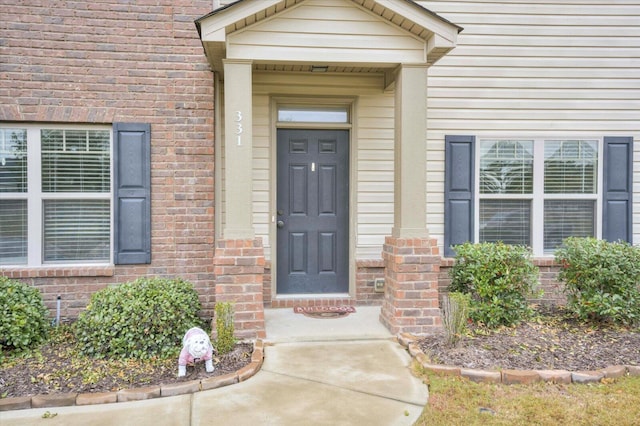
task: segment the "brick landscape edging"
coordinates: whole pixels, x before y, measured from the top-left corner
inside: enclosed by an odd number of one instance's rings
[[[209,390],[245,381],[256,374],[261,368],[264,358],[264,342],[259,339],[255,341],[250,363],[244,367],[235,372],[219,376],[215,376],[197,380],[149,386],[139,388],[125,389],[115,392],[93,393],[65,393],[6,398],[0,399],[0,412],[22,409],[90,405],[144,400],[148,399],[189,394],[201,391]]]
[[[407,349],[410,355],[424,368],[434,373],[442,375],[461,376],[478,383],[527,384],[543,381],[547,382],[563,384],[579,383],[581,384],[599,382],[605,378],[617,378],[627,376],[640,376],[640,366],[624,365],[616,365],[593,371],[542,370],[515,370],[511,369],[497,370],[470,369],[456,366],[435,364],[426,356],[417,343],[420,338],[408,333],[402,333],[397,336],[398,342]]]

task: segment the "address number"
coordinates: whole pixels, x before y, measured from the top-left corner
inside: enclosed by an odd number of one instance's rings
[[[236,111],[236,117],[235,119],[236,125],[237,145],[240,146],[242,145],[242,140],[243,126],[242,124],[243,116],[241,111]]]

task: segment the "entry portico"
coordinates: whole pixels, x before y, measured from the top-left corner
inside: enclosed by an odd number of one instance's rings
[[[422,333],[439,326],[437,275],[440,257],[427,229],[426,212],[427,68],[455,47],[460,28],[410,0],[242,0],[217,9],[196,21],[207,57],[216,76],[216,87],[223,88],[216,98],[217,118],[224,124],[216,126],[217,174],[215,181],[217,222],[216,263],[216,300],[233,300],[236,304],[236,327],[240,335],[264,335],[262,283],[266,252],[272,263],[272,269],[284,268],[283,258],[275,264],[275,240],[294,237],[278,233],[280,209],[275,195],[277,176],[273,170],[267,174],[267,219],[260,223],[254,210],[256,177],[254,132],[265,132],[273,148],[279,141],[271,128],[277,128],[277,99],[286,99],[289,105],[301,102],[309,106],[315,97],[320,105],[346,105],[352,116],[357,116],[358,96],[372,92],[393,94],[393,224],[381,250],[385,263],[385,290],[381,320],[393,332],[408,331]],[[350,263],[354,263],[353,247],[359,221],[358,210],[350,205],[347,237]],[[346,186],[353,192],[358,170],[351,170]],[[290,76],[291,85],[275,85],[276,75]],[[351,129],[348,123],[331,123],[323,127],[332,129]],[[257,91],[270,98],[267,104],[255,105]],[[335,239],[333,234],[325,231],[327,247],[332,247]],[[334,181],[333,166],[327,167],[326,182]],[[318,123],[305,123],[297,128],[319,128]],[[322,90],[326,81],[335,81],[331,90]],[[266,130],[257,124],[261,120],[271,123]],[[336,251],[326,248],[325,256],[335,256]],[[355,128],[350,135],[352,144],[357,137]],[[349,163],[356,169],[358,163],[352,158]],[[270,241],[264,247],[262,234]],[[307,194],[310,187],[303,187],[302,193]],[[276,168],[272,160],[268,167]]]

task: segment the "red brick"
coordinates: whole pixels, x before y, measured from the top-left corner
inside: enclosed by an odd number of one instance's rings
[[[610,366],[606,368],[600,370],[600,372],[602,372],[606,378],[619,378],[625,376],[627,373],[627,369],[625,366],[617,365],[615,366]]]
[[[451,376],[458,376],[461,374],[461,370],[459,367],[453,366],[425,363],[421,363],[422,366],[430,371],[440,375]]]
[[[14,410],[27,409],[31,408],[31,397],[12,397],[10,398],[4,398],[0,399],[0,411],[9,411]]]
[[[604,377],[604,373],[596,371],[577,371],[572,373],[572,383],[578,383],[582,384],[599,382]]]
[[[541,380],[540,376],[537,372],[533,371],[525,370],[502,370],[502,383],[507,384],[529,384],[537,382]]]
[[[572,383],[572,376],[570,371],[564,370],[535,370],[540,377],[542,381],[561,384],[568,384]]]
[[[632,376],[640,376],[640,366],[636,366],[628,365],[626,367],[629,375]]]
[[[253,376],[260,370],[261,364],[262,363],[255,362],[251,362],[251,363],[242,368],[237,372],[238,376],[240,382],[248,380],[249,378]]]
[[[189,394],[197,392],[201,390],[201,384],[200,380],[191,380],[191,381],[171,383],[172,384],[164,384],[160,386],[160,393],[162,397],[169,396],[173,396],[180,395]]]
[[[85,393],[77,395],[75,405],[91,405],[98,404],[113,403],[117,402],[117,392],[101,392],[99,393]]]
[[[38,395],[31,397],[31,404],[32,408],[45,408],[52,407],[71,406],[75,405],[77,394],[75,393],[63,393],[61,394]]]
[[[460,372],[461,376],[466,378],[472,381],[480,383],[501,383],[501,373],[497,371],[491,371],[468,369],[462,368]]]
[[[204,379],[201,380],[201,386],[202,390],[209,390],[237,383],[240,381],[236,372],[233,373],[231,373],[219,376],[216,376]]]
[[[161,390],[160,386],[151,386],[145,387],[128,389],[122,390],[117,392],[118,398],[118,402],[125,402],[130,401],[145,400],[159,397],[161,394]]]

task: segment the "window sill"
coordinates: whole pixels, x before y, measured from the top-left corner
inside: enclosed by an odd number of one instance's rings
[[[71,277],[110,277],[114,275],[115,267],[112,265],[84,265],[80,266],[53,266],[31,267],[0,267],[0,274],[9,278],[19,279],[20,278],[48,278]]]

